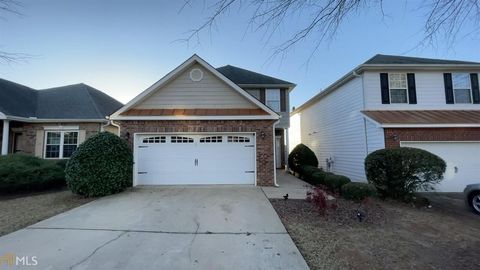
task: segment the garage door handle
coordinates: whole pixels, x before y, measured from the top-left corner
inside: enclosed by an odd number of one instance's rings
[[[458,173],[458,167],[456,165],[454,168],[455,173]]]
[[[198,159],[195,159],[194,162],[194,166],[198,166]]]

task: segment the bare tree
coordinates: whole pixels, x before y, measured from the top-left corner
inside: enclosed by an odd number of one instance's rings
[[[5,19],[4,14],[13,14],[18,16],[22,16],[21,12],[19,10],[22,6],[23,5],[19,2],[15,0],[0,0],[0,19],[6,20]],[[15,53],[3,51],[0,51],[0,62],[7,63],[12,63],[22,61],[24,61],[30,57],[30,55],[23,53]]]
[[[205,31],[210,31],[219,21],[221,17],[234,8],[243,9],[242,12],[250,11],[249,15],[250,19],[249,24],[254,30],[264,30],[267,36],[267,40],[278,31],[280,26],[302,16],[308,18],[304,24],[298,24],[293,33],[286,38],[279,44],[275,44],[272,55],[284,54],[296,44],[310,37],[314,38],[315,46],[312,54],[316,51],[320,44],[336,35],[341,24],[349,17],[357,14],[362,11],[377,9],[384,15],[383,0],[320,0],[316,1],[308,0],[214,0],[212,4],[207,4],[207,8],[211,15],[200,25],[189,32],[184,41],[190,42],[194,39],[200,40],[200,34]],[[439,39],[445,40],[453,44],[466,25],[470,25],[468,35],[479,35],[480,5],[480,0],[423,0],[425,1],[413,1],[419,12],[425,12],[425,18],[423,37],[418,44],[433,43]],[[192,4],[192,0],[186,0],[183,9]]]

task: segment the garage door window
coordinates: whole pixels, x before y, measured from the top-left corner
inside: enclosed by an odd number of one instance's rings
[[[142,142],[145,143],[165,143],[166,141],[166,137],[164,136],[154,136],[156,137],[152,137],[144,138]]]
[[[172,136],[171,139],[171,143],[192,143],[194,142],[193,138],[188,137],[176,136]]]
[[[200,143],[221,143],[222,141],[222,136],[208,136],[210,137],[206,137],[200,138]]]
[[[250,138],[241,136],[228,136],[228,142],[242,142],[240,143],[246,142],[250,142]]]

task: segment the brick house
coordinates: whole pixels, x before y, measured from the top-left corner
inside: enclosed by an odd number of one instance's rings
[[[480,98],[478,78],[480,63],[435,59],[382,55],[376,55],[350,72],[299,107],[291,113],[290,145],[294,146],[301,142],[310,147],[316,154],[322,167],[327,170],[350,177],[353,181],[365,181],[364,160],[369,153],[378,149],[401,147],[413,147],[427,150],[443,158],[448,165],[443,182],[435,187],[439,191],[462,191],[468,183],[480,183]]]
[[[134,152],[134,185],[175,185],[198,184],[238,184],[271,186],[276,184],[276,169],[285,166],[289,122],[288,95],[295,85],[289,82],[247,70],[231,66],[225,66],[216,69],[196,55],[194,55],[110,116],[111,122],[120,127],[120,136],[129,142]]]
[[[116,127],[109,125],[106,117],[123,105],[109,96],[94,88],[84,84],[79,84],[41,90],[37,90],[6,80],[0,79],[0,119],[1,123],[0,127],[1,155],[20,152],[48,159],[61,159],[68,158],[85,139],[103,130],[107,130],[116,133]]]

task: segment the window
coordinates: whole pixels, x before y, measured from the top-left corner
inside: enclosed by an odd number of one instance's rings
[[[238,136],[228,136],[227,141],[230,142],[250,142],[250,139],[248,137]]]
[[[280,112],[281,108],[280,103],[280,89],[266,89],[266,105],[276,112]]]
[[[164,136],[156,136],[154,137],[148,137],[143,139],[142,142],[145,143],[165,143],[166,141],[166,137]]]
[[[406,74],[402,73],[389,73],[389,83],[390,97],[391,103],[408,103],[407,78]]]
[[[46,131],[45,155],[44,153],[45,158],[70,158],[73,153],[74,153],[78,146],[78,131]]]
[[[222,136],[209,136],[211,137],[206,137],[200,138],[200,143],[221,143],[222,141]]]
[[[257,99],[257,100],[261,100],[261,93],[260,89],[247,89],[246,91],[251,95]]]
[[[454,97],[454,102],[457,103],[472,103],[472,97],[471,88],[470,75],[467,73],[453,73],[452,76],[453,87]]]
[[[178,136],[172,136],[171,139],[171,143],[192,143],[194,142],[193,138]]]

